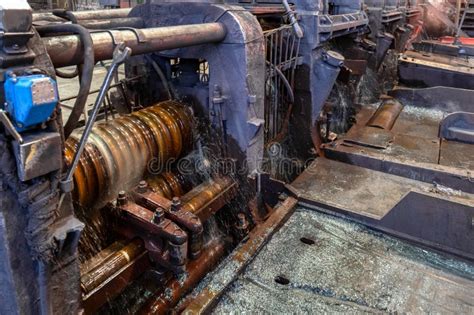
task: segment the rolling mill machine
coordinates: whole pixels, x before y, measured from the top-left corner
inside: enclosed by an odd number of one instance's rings
[[[462,97],[455,100],[455,109],[420,100],[423,94],[404,68],[412,46],[418,50],[470,56],[470,47],[435,46],[431,41],[419,41],[424,13],[422,4],[414,1],[280,0],[183,1],[150,0],[133,8],[77,12],[64,10],[34,14],[26,1],[0,0],[0,123],[0,282],[0,314],[121,314],[204,313],[216,308],[224,312],[240,303],[239,290],[245,292],[249,283],[268,293],[264,270],[283,269],[300,261],[287,263],[280,255],[299,247],[277,248],[295,236],[305,245],[321,244],[286,225],[300,216],[302,206],[322,223],[308,216],[295,224],[303,230],[329,230],[324,214],[343,218],[469,261],[474,256],[472,165],[466,152],[472,152],[472,111]],[[370,86],[369,75],[379,78],[398,67],[400,80],[384,99],[370,104],[360,96]],[[238,278],[253,262],[273,235],[279,240],[266,268],[259,268],[257,279],[239,284]],[[293,287],[360,307],[373,307],[368,302],[324,288]],[[64,98],[63,89],[71,79],[78,80],[77,94]],[[341,223],[333,234],[342,239],[354,231]],[[288,286],[289,281],[282,274],[270,282]],[[436,266],[454,266],[436,255]],[[367,248],[385,238],[371,235]],[[458,298],[470,282],[453,291]],[[470,265],[456,268],[470,275]],[[428,107],[421,111],[414,99]],[[278,235],[280,227],[290,231]]]
[[[238,7],[194,3],[185,6],[172,4],[150,4],[123,15],[123,10],[96,12],[115,25],[97,26],[104,31],[90,31],[76,22],[81,18],[73,15],[74,23],[41,23],[32,26],[32,12],[25,0],[14,4],[2,2],[2,74],[4,85],[2,100],[2,255],[9,258],[2,261],[2,295],[7,297],[1,311],[20,313],[76,313],[81,309],[88,313],[96,311],[147,270],[162,274],[163,287],[176,276],[186,274],[186,288],[175,288],[175,302],[219,260],[232,243],[242,238],[249,227],[248,210],[231,207],[233,199],[245,203],[250,197],[237,189],[256,168],[258,154],[263,150],[263,118],[265,55],[264,41],[260,25],[252,14]],[[125,62],[128,77],[139,77],[130,91],[133,106],[122,109],[120,118],[94,123],[103,113],[101,108],[116,71]],[[213,156],[203,148],[208,139],[198,137],[198,130],[209,126],[219,131],[208,135],[224,142],[215,156],[228,157],[243,170],[240,175],[229,170],[211,168],[208,161]],[[57,78],[80,76],[79,93],[63,127]],[[112,59],[94,105],[89,112],[86,106],[95,63]],[[207,236],[217,211],[226,212],[226,235],[232,239]],[[163,79],[169,70],[176,79],[172,88]],[[74,75],[57,68],[77,65]],[[177,164],[178,159],[191,153],[184,162]],[[88,118],[82,123],[81,116],[86,110]],[[26,251],[30,259],[19,259]],[[63,18],[46,16],[54,21]]]

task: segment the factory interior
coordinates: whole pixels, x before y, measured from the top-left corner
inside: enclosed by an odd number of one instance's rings
[[[474,314],[474,0],[141,0],[0,0],[0,314],[310,314],[329,313]]]

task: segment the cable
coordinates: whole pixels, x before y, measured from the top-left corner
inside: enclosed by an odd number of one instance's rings
[[[72,132],[76,127],[79,120],[84,110],[89,93],[93,75],[94,65],[95,67],[93,44],[92,39],[88,30],[81,26],[76,24],[58,24],[54,25],[48,25],[35,27],[42,36],[60,33],[73,33],[79,35],[83,48],[83,63],[81,69],[79,92],[70,115],[64,127],[65,138],[67,139]]]

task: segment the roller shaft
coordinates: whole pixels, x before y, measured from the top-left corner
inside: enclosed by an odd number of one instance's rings
[[[86,294],[90,292],[103,282],[141,254],[144,250],[143,241],[136,239],[118,251],[109,256],[104,262],[90,271],[86,274],[81,276],[81,286],[82,292]]]
[[[185,47],[195,45],[220,42],[226,37],[226,27],[221,23],[204,23],[202,24],[184,25],[153,28],[132,30],[112,30],[108,32],[99,32],[91,33],[94,51],[95,61],[111,59],[116,42],[124,42],[126,46],[131,48],[133,55],[148,53],[155,51],[165,50]],[[43,38],[43,42],[52,61],[55,67],[61,67],[79,64],[83,61],[83,48],[79,36],[75,35],[47,37]]]
[[[152,168],[155,171],[163,168],[166,162],[173,158],[177,158],[192,145],[193,118],[189,110],[184,104],[172,101],[166,101],[108,122],[98,124],[93,128],[86,146],[74,174],[74,199],[83,206],[89,207],[93,204],[98,207],[115,198],[119,190],[127,190],[136,185],[146,172]],[[65,149],[66,162],[70,164],[75,152],[81,134],[75,131],[66,142]]]

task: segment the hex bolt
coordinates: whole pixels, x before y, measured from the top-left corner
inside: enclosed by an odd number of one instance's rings
[[[163,209],[161,208],[157,208],[154,213],[152,221],[153,223],[157,224],[161,223],[164,218],[164,216],[165,214]]]
[[[249,225],[246,217],[244,213],[240,213],[237,215],[238,221],[236,227],[240,230],[247,230],[248,226]]]
[[[141,193],[145,193],[147,191],[148,185],[146,181],[144,180],[143,180],[139,182],[138,188],[138,192]]]
[[[117,201],[117,205],[119,206],[123,206],[123,205],[127,204],[127,199],[125,191],[120,191],[118,195]]]
[[[172,198],[171,211],[176,212],[181,210],[181,201],[179,197],[174,197]]]

